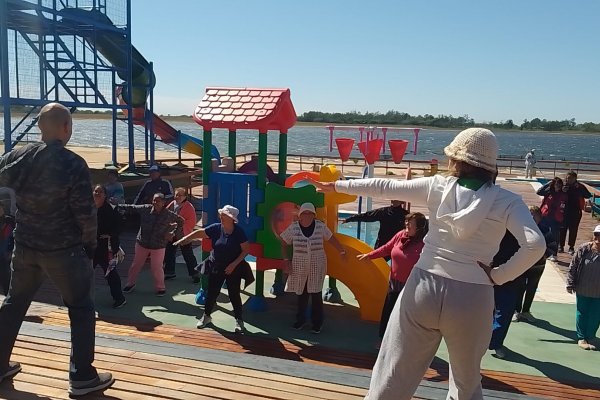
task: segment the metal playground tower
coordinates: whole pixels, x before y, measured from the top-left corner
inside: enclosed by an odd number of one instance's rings
[[[47,102],[58,101],[74,110],[78,108],[109,110],[112,114],[112,163],[117,164],[117,120],[122,119],[127,121],[129,151],[129,167],[134,167],[134,118],[132,110],[136,107],[152,108],[154,79],[152,65],[143,58],[131,44],[131,0],[0,0],[0,66],[1,104],[3,112],[4,151],[9,151],[29,134],[35,132],[38,112]],[[146,126],[146,155],[150,148],[150,161],[154,158],[154,135],[148,134],[150,126]],[[119,101],[116,93],[121,93],[123,101]]]

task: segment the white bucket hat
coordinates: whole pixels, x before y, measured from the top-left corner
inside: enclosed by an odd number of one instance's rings
[[[304,212],[310,212],[314,214],[316,214],[316,211],[314,206],[312,203],[306,202],[308,203],[303,203],[300,207],[298,214],[299,215],[300,215]]]
[[[236,208],[230,205],[226,205],[222,207],[224,208],[218,209],[218,213],[226,215],[233,219],[237,224],[238,220],[239,210]]]
[[[496,171],[496,162],[498,151],[498,145],[495,135],[490,130],[482,128],[469,128],[460,132],[449,145],[445,147],[444,151],[445,155],[455,160],[462,161],[470,165],[495,173]]]
[[[600,233],[600,225],[598,225],[594,228],[593,233]]]

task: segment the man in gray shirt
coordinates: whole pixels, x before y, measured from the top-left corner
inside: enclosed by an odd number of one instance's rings
[[[72,135],[72,119],[68,109],[57,103],[50,103],[43,107],[39,115],[38,125],[42,134],[42,142],[34,143],[18,148],[0,157],[0,186],[6,186],[15,190],[17,199],[16,227],[14,232],[15,244],[13,256],[13,269],[9,291],[0,309],[0,382],[17,374],[21,369],[21,364],[9,361],[22,322],[35,294],[46,278],[50,277],[57,287],[69,312],[72,344],[69,375],[69,395],[79,396],[109,387],[114,381],[110,373],[98,373],[93,366],[95,339],[95,310],[93,296],[93,275],[92,260],[96,246],[97,215],[92,193],[90,174],[85,160],[64,147]]]

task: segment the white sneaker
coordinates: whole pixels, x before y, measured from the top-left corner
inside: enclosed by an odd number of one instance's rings
[[[521,314],[517,312],[515,313],[514,314],[512,318],[512,322],[520,322],[522,320],[521,315]]]
[[[557,259],[556,258],[553,254],[552,256],[548,257],[548,260],[552,262],[556,262]]]
[[[239,319],[236,319],[235,324],[235,332],[237,333],[241,333],[245,331],[245,328],[243,320]]]
[[[203,318],[197,323],[196,327],[199,329],[205,328],[206,327],[210,324],[212,323],[212,318],[210,315],[204,314]]]

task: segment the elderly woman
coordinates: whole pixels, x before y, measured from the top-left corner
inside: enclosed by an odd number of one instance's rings
[[[175,200],[170,203],[167,207],[168,210],[172,211],[183,218],[183,235],[187,235],[192,232],[196,223],[196,210],[187,197],[186,189],[182,187],[178,187],[175,191]],[[200,278],[199,274],[195,269],[197,265],[197,261],[193,252],[192,243],[180,245],[181,252],[187,267],[188,273],[193,283],[200,283]],[[171,242],[167,244],[165,252],[165,266],[164,270],[165,276],[165,280],[176,278],[176,273],[175,269],[177,246]]]
[[[399,198],[417,204],[426,204],[429,210],[429,231],[425,238],[423,251],[394,307],[373,372],[369,391],[366,398],[372,400],[411,399],[443,338],[447,346],[450,360],[450,377],[449,398],[476,400],[483,398],[481,385],[480,364],[491,337],[494,302],[493,284],[502,284],[517,277],[543,255],[545,248],[544,239],[521,197],[494,184],[498,146],[494,134],[487,129],[469,128],[459,133],[444,150],[449,159],[449,176],[435,176],[404,181],[385,179],[361,179],[314,184],[323,192],[336,192],[384,198]],[[492,268],[489,265],[507,229],[515,236],[520,247],[511,259],[500,267]]]
[[[165,196],[161,193],[155,193],[152,199],[152,204],[133,205],[127,204],[120,205],[120,207],[136,212],[140,215],[140,228],[136,240],[134,258],[129,270],[127,284],[123,291],[125,293],[131,293],[135,287],[137,278],[147,258],[150,257],[150,266],[154,283],[156,295],[160,297],[166,294],[164,279],[163,263],[165,254],[165,249],[168,242],[172,240],[177,230],[182,229],[183,221],[181,217],[165,208]]]
[[[312,332],[316,334],[320,333],[323,322],[323,311],[322,292],[323,284],[327,271],[327,260],[324,249],[324,241],[328,241],[334,245],[341,255],[345,255],[345,251],[339,242],[324,223],[315,219],[316,213],[314,205],[310,203],[305,203],[300,206],[298,221],[291,224],[280,235],[282,242],[282,253],[285,257],[288,253],[288,246],[292,245],[293,255],[290,267],[289,260],[286,268],[289,273],[286,285],[286,291],[295,293],[299,296],[296,317],[296,321],[293,326],[294,329],[302,329],[305,324],[307,305],[310,296],[312,307],[311,311],[312,325]]]
[[[596,350],[596,345],[589,342],[595,340],[597,332],[600,326],[600,224],[594,228],[592,241],[580,245],[571,261],[566,290],[570,293],[576,293],[576,328],[579,347],[586,350]]]
[[[93,266],[99,266],[103,269],[113,300],[113,308],[120,308],[126,304],[126,300],[121,287],[121,281],[116,266],[118,260],[122,260],[124,254],[120,248],[119,233],[120,216],[116,210],[109,204],[105,188],[101,185],[95,185],[93,192],[94,200],[96,205],[98,222],[97,231],[98,244],[94,255]]]
[[[382,340],[386,329],[390,315],[397,300],[414,266],[418,260],[424,245],[423,240],[427,232],[427,218],[421,213],[410,213],[405,218],[405,228],[396,234],[386,243],[369,253],[356,255],[358,259],[362,260],[366,258],[373,259],[383,257],[391,257],[391,266],[388,289],[384,304],[382,311],[379,329],[379,335]]]
[[[210,239],[212,244],[212,250],[209,257],[205,261],[205,273],[209,275],[207,293],[204,308],[204,317],[197,323],[197,328],[203,328],[212,323],[211,315],[222,286],[226,282],[230,301],[233,307],[235,319],[235,332],[242,333],[245,329],[243,320],[240,290],[241,280],[245,272],[243,262],[250,249],[250,246],[245,233],[241,227],[237,225],[239,210],[231,205],[226,205],[218,211],[221,223],[214,223],[202,229],[195,230],[173,244],[176,245],[184,245],[195,239]]]

